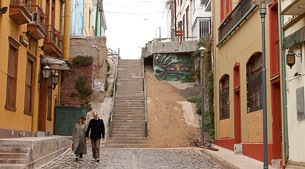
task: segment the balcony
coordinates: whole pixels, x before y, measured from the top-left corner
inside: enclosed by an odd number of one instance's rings
[[[37,40],[45,38],[46,34],[46,32],[44,28],[46,16],[43,12],[41,8],[37,5],[31,5],[31,11],[32,17],[27,27],[28,31],[32,32],[31,33],[32,38],[33,37]]]
[[[305,13],[305,4],[304,0],[295,0],[291,2],[290,3],[286,8],[285,7],[281,13],[283,15],[301,15]]]
[[[227,17],[222,23],[218,29],[218,41],[219,41],[217,45],[218,47],[222,45],[226,39],[228,39],[232,33],[236,31],[239,26],[246,20],[251,13],[252,13],[256,6],[254,5],[252,5],[251,0],[241,0],[234,9]]]
[[[9,15],[13,20],[14,20],[20,25],[27,23],[31,20],[30,7],[30,0],[10,0]]]
[[[52,25],[47,25],[46,24],[45,29],[47,33],[47,34],[44,40],[44,53],[47,55],[55,57],[61,58],[62,54],[63,45],[63,41],[61,37],[60,32],[55,29]]]

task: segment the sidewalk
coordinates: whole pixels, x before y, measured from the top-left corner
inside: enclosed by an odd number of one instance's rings
[[[216,145],[213,145],[213,147],[218,149],[218,151],[216,151],[205,149],[202,151],[206,154],[210,155],[211,157],[212,158],[218,161],[227,165],[228,165],[228,168],[232,168],[249,169],[262,169],[263,167],[263,162],[253,159],[241,154],[234,154],[234,152],[230,150],[220,147]],[[269,164],[269,169],[275,169],[277,168],[271,167]]]

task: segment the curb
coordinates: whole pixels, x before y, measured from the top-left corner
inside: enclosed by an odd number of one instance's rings
[[[219,164],[227,169],[240,169],[231,163],[213,154],[208,152],[208,150],[199,150],[200,152],[210,157],[211,158]]]

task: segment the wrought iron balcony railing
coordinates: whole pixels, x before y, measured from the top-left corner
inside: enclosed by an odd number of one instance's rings
[[[42,10],[42,8],[40,6],[36,5],[31,5],[31,7],[30,9],[32,17],[28,25],[28,30],[31,31],[31,35],[37,40],[42,39],[45,37],[46,33],[45,28],[44,28],[46,16]]]
[[[221,46],[226,39],[241,25],[241,23],[245,21],[247,17],[252,13],[256,6],[251,3],[251,0],[241,0],[234,9],[221,24],[219,28],[218,29],[218,45],[216,46]]]
[[[53,56],[51,55],[55,55],[55,57],[61,57],[62,53],[63,45],[63,40],[60,34],[60,32],[55,29],[53,25],[45,25],[45,29],[47,33],[47,34],[44,40],[45,52],[47,54]]]
[[[20,25],[27,23],[29,23],[30,19],[31,19],[30,10],[31,1],[29,0],[10,0],[10,4],[9,13],[10,17],[13,19]]]

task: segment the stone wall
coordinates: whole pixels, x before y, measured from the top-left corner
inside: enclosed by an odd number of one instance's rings
[[[61,98],[60,105],[82,105],[86,103],[86,101],[92,101],[103,102],[105,95],[105,80],[107,76],[107,64],[106,60],[107,56],[106,37],[91,37],[71,36],[70,53],[70,58],[71,64],[74,57],[79,56],[89,56],[93,57],[93,62],[92,66],[78,68],[72,65],[72,71],[63,73],[62,79]],[[75,82],[79,75],[87,75],[87,85],[93,89],[93,93],[90,97],[83,99],[78,96],[78,92],[75,88]]]

